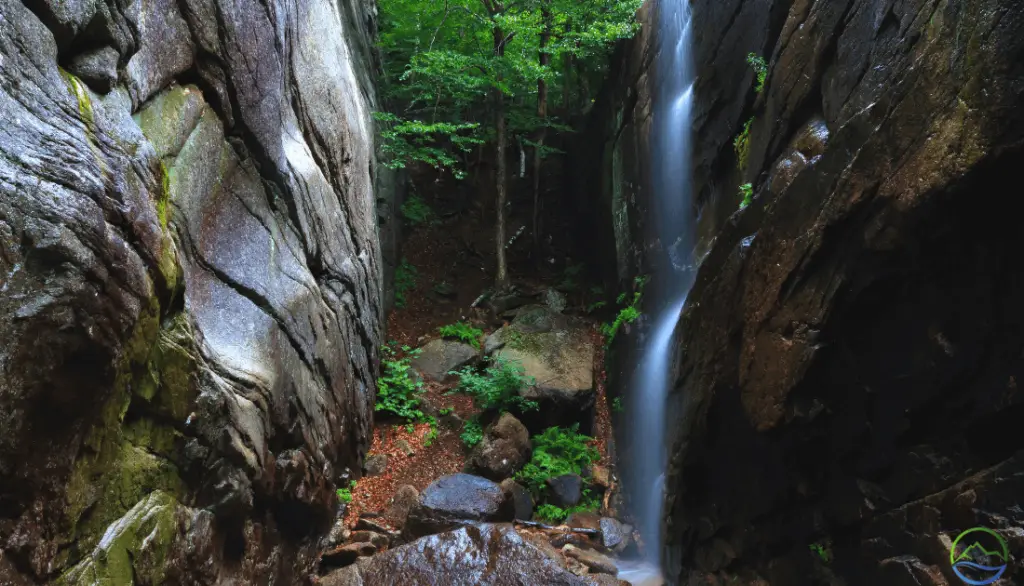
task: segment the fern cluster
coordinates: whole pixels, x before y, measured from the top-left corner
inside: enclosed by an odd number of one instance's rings
[[[349,503],[353,500],[353,496],[351,491],[355,489],[357,484],[355,480],[352,480],[347,488],[339,488],[335,491],[340,501],[345,503]]]
[[[536,410],[539,406],[536,401],[525,399],[518,394],[523,387],[534,384],[533,378],[524,375],[525,370],[520,363],[498,356],[490,359],[491,364],[481,372],[471,367],[449,373],[458,376],[460,380],[458,385],[452,392],[462,391],[472,396],[477,406],[483,410],[496,410],[500,411],[517,410],[521,412]]]
[[[753,189],[751,183],[746,183],[739,186],[742,199],[740,205],[741,210],[748,206],[752,201]]]
[[[540,434],[531,438],[533,449],[531,460],[517,473],[516,478],[540,500],[546,490],[545,481],[549,478],[570,474],[582,475],[583,470],[598,461],[600,456],[596,448],[590,445],[591,437],[578,433],[578,423],[569,428],[557,427],[550,427]]]
[[[642,298],[643,291],[647,278],[641,276],[634,279],[635,290],[632,299],[628,305],[619,310],[614,321],[608,324],[602,324],[600,329],[606,340],[606,346],[610,346],[619,329],[625,324],[631,323],[640,317],[639,305]],[[620,305],[626,301],[626,293],[618,295],[617,301]]]
[[[585,490],[584,495],[579,504],[567,509],[563,509],[557,506],[550,504],[543,504],[539,506],[535,512],[537,517],[543,521],[554,524],[561,523],[570,515],[574,513],[587,512],[597,512],[600,508],[600,502],[596,496],[591,495],[589,490]]]
[[[401,212],[403,216],[410,225],[415,226],[423,224],[431,220],[433,216],[433,211],[419,195],[412,195],[401,205]]]
[[[480,338],[483,334],[482,330],[464,322],[458,322],[438,328],[439,333],[445,338],[454,338],[470,345],[477,349],[481,348]]]
[[[757,77],[757,84],[755,89],[757,93],[761,93],[763,91],[766,79],[768,68],[767,64],[764,58],[754,53],[749,53],[747,57],[747,62],[753,69]]]
[[[377,380],[378,391],[374,410],[390,413],[400,418],[410,421],[421,421],[425,419],[424,414],[420,408],[420,395],[423,383],[413,380],[410,360],[418,354],[419,350],[412,350],[407,346],[401,347],[402,351],[406,353],[404,357],[398,358],[394,348],[385,345],[382,349],[384,355],[382,376]]]
[[[478,419],[475,417],[464,423],[463,429],[460,438],[466,447],[473,448],[483,440],[483,429]]]

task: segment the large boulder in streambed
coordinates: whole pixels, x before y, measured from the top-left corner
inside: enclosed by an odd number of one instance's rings
[[[510,413],[504,413],[495,423],[488,427],[483,439],[472,451],[466,468],[468,472],[475,473],[492,480],[499,481],[509,478],[519,470],[529,461],[532,449],[528,431],[524,425]]]
[[[411,366],[426,379],[436,381],[444,381],[448,376],[449,372],[476,363],[479,358],[478,350],[467,344],[449,340],[437,339],[431,341],[420,349],[420,354],[411,361]]]
[[[592,334],[587,324],[577,319],[563,315],[543,306],[534,306],[521,310],[515,320],[488,339],[487,347],[494,350],[494,356],[520,364],[533,384],[522,389],[521,396],[539,402],[539,410],[523,414],[523,421],[533,432],[552,426],[566,426],[578,422],[582,432],[589,433],[592,427],[595,390],[593,371],[595,351]]]
[[[514,517],[513,503],[506,492],[496,483],[484,478],[468,474],[458,473],[439,478],[424,490],[419,501],[410,511],[403,529],[403,536],[407,539],[443,532],[470,522],[491,522],[512,521]]]
[[[321,586],[375,586],[381,584],[448,586],[583,586],[593,583],[569,572],[557,553],[543,550],[521,536],[510,524],[477,524],[420,539],[369,558],[361,558],[354,564],[323,577],[320,581]]]

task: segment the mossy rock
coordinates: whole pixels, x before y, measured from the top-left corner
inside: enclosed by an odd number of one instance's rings
[[[156,585],[164,582],[168,563],[178,531],[179,521],[188,512],[174,497],[164,491],[156,491],[149,494],[107,528],[102,539],[87,557],[55,581],[55,586],[124,586],[139,582]]]

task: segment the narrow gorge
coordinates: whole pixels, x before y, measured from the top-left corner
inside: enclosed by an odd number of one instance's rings
[[[1024,376],[1024,260],[1015,225],[1015,165],[1024,162],[1024,3],[1008,0],[0,0],[0,585],[492,585],[1009,586],[1024,581],[1024,441],[1016,431],[1024,406],[1017,379]]]

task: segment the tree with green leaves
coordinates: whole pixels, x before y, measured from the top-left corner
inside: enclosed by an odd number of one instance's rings
[[[508,283],[505,220],[508,184],[507,149],[513,139],[533,150],[534,240],[539,238],[540,167],[542,159],[553,151],[544,145],[550,129],[565,130],[564,120],[590,105],[588,75],[602,71],[611,44],[636,32],[635,13],[643,0],[381,0],[381,45],[385,60],[385,96],[390,111],[377,113],[390,166],[400,167],[419,162],[464,178],[468,154],[476,147],[493,146],[495,173],[495,239],[497,258],[496,284],[500,289]],[[561,119],[549,115],[549,92],[561,85],[562,92]],[[564,64],[560,73],[551,66],[560,61]]]

